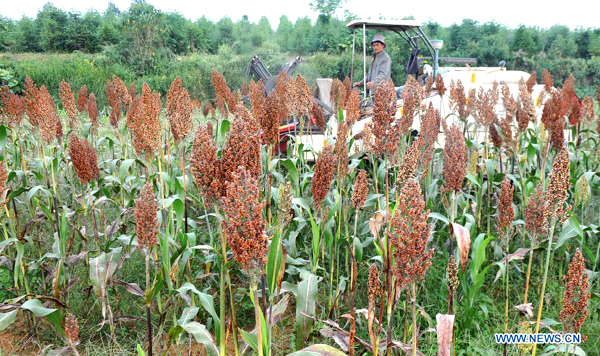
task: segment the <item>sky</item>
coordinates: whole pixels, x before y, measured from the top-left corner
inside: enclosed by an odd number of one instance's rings
[[[336,14],[341,17],[345,9],[361,18],[399,19],[412,15],[417,20],[424,22],[431,20],[446,26],[461,22],[465,17],[482,22],[495,21],[508,27],[515,28],[522,24],[547,28],[557,24],[566,25],[573,29],[579,26],[585,28],[598,27],[598,12],[600,4],[593,5],[594,1],[588,0],[572,0],[568,2],[555,0],[546,0],[542,2],[521,0],[485,1],[452,4],[446,0],[410,1],[354,0],[347,0]],[[316,21],[317,14],[309,7],[310,0],[281,1],[265,0],[149,0],[146,1],[162,11],[176,11],[193,20],[205,16],[214,22],[228,15],[234,22],[246,14],[251,22],[256,22],[263,16],[267,17],[272,27],[277,28],[281,16],[286,15],[293,21],[300,17],[307,16]],[[18,20],[23,16],[35,17],[38,11],[49,0],[27,0],[21,1],[3,0],[3,4],[0,8],[0,15]],[[75,10],[83,13],[92,8],[101,12],[106,9],[108,1],[71,0],[52,0],[54,5],[66,11]],[[112,0],[121,11],[128,9],[132,0]],[[413,4],[411,9],[408,4]]]

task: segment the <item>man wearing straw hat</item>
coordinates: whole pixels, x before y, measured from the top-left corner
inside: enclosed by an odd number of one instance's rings
[[[381,34],[375,34],[371,43],[373,51],[373,58],[366,79],[366,83],[367,89],[373,90],[379,83],[387,81],[391,75],[391,58],[385,51],[386,46],[384,36]],[[363,86],[363,81],[354,82],[354,86]]]

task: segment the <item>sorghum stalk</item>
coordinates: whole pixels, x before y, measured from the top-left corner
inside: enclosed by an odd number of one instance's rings
[[[416,320],[417,322],[416,305],[416,283],[414,282],[412,283],[411,284],[411,296],[412,318],[412,345],[411,352],[412,356],[416,356],[417,350],[417,344],[418,338],[417,325]]]
[[[257,342],[258,352],[259,356],[263,356],[262,334],[261,319],[260,315],[261,313],[261,309],[259,304],[258,291],[258,287],[257,282],[254,277],[251,286],[251,291],[253,295],[254,303],[255,320],[256,324],[257,332]]]
[[[536,321],[535,333],[538,333],[541,321],[542,309],[543,311],[544,295],[545,291],[550,260],[552,256],[553,252],[552,247],[552,243],[556,222],[556,218],[551,219],[546,258],[544,268],[544,272],[542,282],[542,286],[540,294],[539,304]],[[534,343],[532,354],[534,356],[536,355],[537,344]]]
[[[552,243],[555,228],[557,223],[566,216],[565,201],[568,195],[568,189],[570,184],[569,179],[570,172],[569,167],[569,155],[566,148],[562,147],[555,159],[553,165],[547,192],[550,209],[550,232],[548,240],[548,246],[541,291],[539,301],[539,306],[537,316],[535,333],[538,333],[541,320],[541,316],[543,308],[544,296],[550,260],[553,254]],[[536,356],[537,344],[534,344],[532,356]]]
[[[147,301],[146,306],[146,318],[147,330],[148,344],[149,344],[148,348],[148,352],[149,356],[152,356],[153,352],[153,339],[152,332],[151,309],[151,301]],[[151,292],[150,277],[150,258],[151,250],[149,245],[146,249],[145,263],[146,267],[146,296],[149,296]]]
[[[225,329],[225,300],[226,296],[225,285],[225,271],[227,268],[227,263],[226,240],[224,232],[221,223],[218,223],[218,231],[220,239],[221,245],[221,257],[220,280],[219,286],[220,290],[220,302],[219,306],[220,310],[220,354],[225,356],[226,352]],[[217,221],[221,217],[220,210],[217,203],[215,206],[215,212],[217,216]]]

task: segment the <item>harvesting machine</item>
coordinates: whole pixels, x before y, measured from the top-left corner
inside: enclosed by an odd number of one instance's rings
[[[445,88],[449,88],[451,81],[461,81],[467,94],[471,88],[478,90],[482,88],[485,92],[492,87],[494,83],[505,83],[515,97],[518,92],[518,83],[521,78],[526,81],[530,76],[528,72],[506,69],[502,60],[497,67],[477,67],[475,58],[462,58],[440,57],[439,53],[444,43],[440,40],[430,40],[423,31],[421,23],[415,20],[353,20],[346,25],[353,32],[352,65],[350,72],[350,79],[353,83],[356,72],[354,67],[357,41],[362,34],[362,77],[366,78],[368,63],[367,42],[366,33],[368,29],[380,32],[393,32],[407,42],[412,50],[407,56],[407,74],[413,75],[423,85],[431,75],[435,84],[436,77],[441,75]],[[328,78],[317,79],[318,92],[316,100],[323,109],[325,116],[329,118],[326,133],[315,128],[309,132],[296,132],[293,124],[285,123],[280,131],[282,142],[292,138],[310,149],[307,159],[313,161],[316,152],[320,152],[328,140],[336,137],[338,122],[331,109],[332,105],[330,94],[332,79]],[[365,89],[362,94],[363,108],[361,118],[352,127],[350,138],[354,138],[350,152],[361,152],[363,148],[360,138],[364,128],[372,119],[372,111],[368,107],[372,102],[372,94]],[[434,85],[429,92],[424,94],[422,106],[428,107],[430,103],[445,117],[452,111],[449,105],[448,94],[442,96]],[[255,57],[248,68],[247,73],[251,71],[264,81],[268,90],[274,87],[276,76],[269,75],[260,77],[262,63]],[[541,114],[541,104],[538,99],[544,85],[536,85],[533,89],[532,96],[536,102],[537,115]],[[282,72],[290,73],[300,61],[299,57],[282,67]],[[401,116],[403,105],[400,95],[398,95],[396,118]],[[420,120],[414,119],[412,128],[414,136],[419,134]],[[498,116],[503,116],[504,107],[499,103],[495,109]],[[446,140],[441,132],[435,145],[442,146]],[[458,119],[451,115],[447,120],[448,125]],[[392,61],[404,61],[404,58],[392,58]],[[473,117],[468,117],[467,122],[475,121]],[[452,64],[456,66],[440,66],[440,64]],[[429,60],[434,65],[428,65]],[[286,145],[280,145],[281,149]]]

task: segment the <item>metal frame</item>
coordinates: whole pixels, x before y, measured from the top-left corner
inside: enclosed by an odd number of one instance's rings
[[[410,32],[414,33],[416,38],[421,38],[434,61],[433,76],[435,80],[438,70],[438,51],[435,50],[429,39],[423,31],[420,23],[416,23],[413,25],[406,25],[408,26],[398,25],[392,26],[383,24],[379,25],[375,24],[371,25],[371,29],[381,29],[394,32],[407,42],[413,49],[419,48],[418,42],[416,42],[412,35],[410,37]],[[363,80],[364,96],[366,99],[366,35],[367,25],[366,21],[362,23],[363,37]],[[353,32],[352,63],[351,74],[351,78],[353,81],[354,69],[354,60],[356,36],[356,29],[359,25],[357,24],[356,26],[352,26]]]

